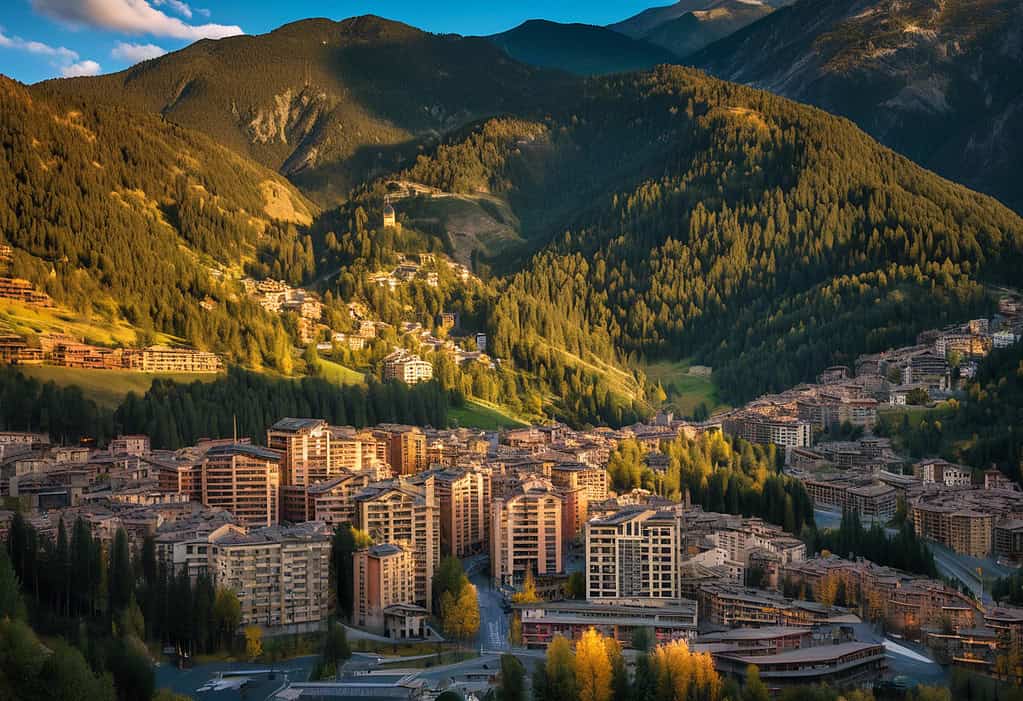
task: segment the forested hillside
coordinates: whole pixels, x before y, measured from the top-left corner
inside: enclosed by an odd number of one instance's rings
[[[541,20],[530,20],[510,30],[485,37],[513,58],[526,64],[563,70],[580,75],[595,75],[647,69],[662,63],[674,63],[678,61],[678,55],[640,39],[634,39],[606,28],[582,24],[565,24]]]
[[[1023,51],[1023,4],[1016,0],[800,0],[687,58],[687,62],[722,78],[753,85],[851,118],[872,136],[938,173],[996,197],[1019,212],[1023,210],[1023,181],[1020,177],[1020,164],[1023,160]]]
[[[637,368],[642,360],[687,358],[712,367],[721,400],[733,403],[810,378],[825,366],[912,340],[916,332],[988,311],[985,283],[1011,280],[1023,259],[1023,221],[996,201],[943,180],[879,145],[847,121],[761,91],[730,84],[678,66],[586,80],[521,67],[485,43],[439,37],[372,17],[335,23],[317,19],[290,25],[268,35],[207,42],[116,76],[41,85],[32,98],[10,83],[4,115],[15,160],[9,167],[29,184],[8,191],[43,203],[68,187],[57,175],[79,174],[85,199],[66,199],[84,212],[81,222],[51,204],[14,225],[19,269],[69,303],[109,304],[130,319],[224,351],[253,365],[285,357],[292,351],[280,326],[213,285],[200,267],[182,261],[225,262],[258,248],[250,270],[296,282],[320,282],[330,318],[341,319],[346,301],[362,300],[381,321],[430,321],[442,310],[459,312],[468,327],[489,332],[488,352],[503,362],[489,380],[445,372],[444,389],[475,387],[483,398],[500,395],[528,416],[543,410],[574,422],[626,423],[647,412],[652,389]],[[282,195],[301,212],[315,212],[282,181],[273,180],[278,204],[254,222],[266,189],[251,187],[251,174],[272,175],[238,156],[197,157],[209,141],[152,116],[130,116],[120,108],[67,106],[69,98],[44,97],[59,90],[158,109],[153,97],[190,76],[195,79],[165,113],[169,120],[201,120],[209,132],[272,163],[311,133],[240,144],[260,99],[272,100],[274,81],[296,79],[290,58],[257,81],[242,70],[262,50],[320,57],[302,65],[342,64],[347,98],[330,109],[372,104],[379,124],[403,122],[401,137],[456,125],[414,160],[376,160],[383,176],[362,182],[307,227],[280,223]],[[516,244],[490,260],[484,247],[465,252],[429,212],[433,194],[486,194],[510,208]],[[403,252],[446,252],[472,261],[483,280],[464,284],[442,270],[435,286],[416,281],[393,290],[368,282],[368,274],[394,266]],[[35,159],[33,140],[62,144],[71,161]],[[229,101],[228,87],[252,98],[236,117],[215,112]],[[406,225],[384,229],[379,216],[388,196]],[[135,217],[100,247],[101,221]],[[347,142],[323,168],[348,167],[355,142]],[[122,135],[104,130],[115,119],[152,126]],[[192,313],[205,294],[220,302],[215,313]],[[153,134],[177,140],[172,149],[146,145]],[[490,71],[496,78],[474,83],[463,70]],[[472,114],[501,111],[511,114],[472,121]],[[376,132],[359,131],[359,139],[388,142]],[[428,187],[410,196],[402,182]],[[457,113],[428,105],[468,105]],[[65,132],[87,135],[72,146]],[[83,232],[72,240],[57,227]]]
[[[262,36],[241,36],[215,41],[206,40],[115,74],[91,78],[50,81],[34,89],[85,96],[91,100],[110,101],[158,114],[179,124],[203,131],[218,141],[293,179],[306,193],[326,204],[336,202],[369,176],[395,169],[423,142],[482,116],[537,107],[567,90],[566,77],[518,64],[484,39],[434,35],[403,24],[369,15],[336,22],[324,19],[299,20]]]
[[[975,379],[968,384],[965,398],[910,419],[909,413],[888,417],[881,427],[883,432],[893,436],[913,455],[919,457],[938,455],[980,469],[996,467],[1018,483],[1023,477],[1023,363],[1023,346],[1018,344],[1012,348],[996,351],[982,364]]]
[[[543,375],[551,351],[626,363],[628,353],[673,357],[693,356],[713,367],[725,398],[736,401],[809,378],[821,367],[912,339],[916,332],[987,309],[989,302],[978,281],[1010,278],[1023,255],[1023,221],[998,203],[936,177],[877,144],[846,121],[762,92],[717,81],[692,70],[664,67],[651,73],[590,81],[587,99],[542,126],[552,134],[553,153],[568,153],[574,167],[562,170],[558,158],[532,159],[521,143],[484,138],[486,131],[421,160],[412,173],[430,183],[457,182],[460,169],[473,174],[478,185],[509,192],[511,201],[529,202],[530,191],[542,188],[576,204],[557,222],[549,222],[550,244],[508,279],[489,320],[494,349]],[[607,171],[615,173],[615,182],[597,195],[593,187]]]
[[[71,99],[33,96],[22,86],[0,76],[0,169],[7,176],[0,184],[0,240],[14,247],[13,273],[26,278],[75,311],[101,320],[124,318],[139,329],[162,331],[252,365],[272,364],[291,347],[281,323],[215,280],[210,270],[237,267],[255,257],[264,240],[279,237],[299,239],[298,229],[309,224],[317,209],[281,177],[200,135],[153,116]],[[208,311],[198,303],[207,297],[217,304]]]

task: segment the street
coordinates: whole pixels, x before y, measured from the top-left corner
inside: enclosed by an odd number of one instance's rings
[[[509,625],[508,616],[502,608],[503,602],[501,594],[492,587],[489,577],[484,570],[479,570],[470,577],[470,581],[477,587],[480,613],[479,645],[486,650],[497,651],[505,651],[509,649]]]

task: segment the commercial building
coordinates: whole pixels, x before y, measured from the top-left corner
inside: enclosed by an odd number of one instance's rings
[[[432,605],[432,578],[440,559],[440,510],[434,487],[434,478],[428,477],[417,485],[401,479],[372,484],[355,496],[355,525],[369,534],[375,542],[399,545],[412,553],[415,565],[415,595],[414,602],[429,609]]]
[[[751,665],[756,665],[760,672],[761,679],[771,692],[797,685],[826,685],[834,687],[847,687],[862,686],[882,677],[885,669],[884,646],[876,643],[844,642],[839,644],[814,646],[769,654],[754,654],[730,652],[712,654],[716,668],[719,673],[741,680],[745,677],[747,668]]]
[[[522,625],[522,643],[526,648],[545,649],[557,634],[577,641],[587,629],[593,628],[604,635],[614,638],[624,646],[630,646],[635,631],[641,629],[652,631],[657,644],[678,640],[690,640],[695,637],[697,628],[697,609],[694,601],[679,600],[636,605],[599,603],[579,601],[561,601],[516,605]]]
[[[563,572],[563,549],[562,516],[563,500],[548,480],[534,478],[521,483],[511,493],[493,500],[490,519],[491,529],[490,560],[494,584],[513,586],[522,581],[528,571],[538,575],[558,574]]]
[[[683,556],[683,533],[681,516],[670,511],[658,511],[650,509],[630,509],[607,517],[590,520],[585,527],[586,565],[586,596],[589,601],[623,599],[676,599],[680,597],[679,569]]]

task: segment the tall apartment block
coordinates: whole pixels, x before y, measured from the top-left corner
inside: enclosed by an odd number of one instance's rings
[[[281,455],[274,451],[247,444],[215,445],[207,451],[201,469],[201,478],[202,503],[210,507],[230,511],[242,525],[249,527],[265,527],[279,523],[278,505],[279,501]]]
[[[429,609],[432,601],[432,578],[440,559],[440,508],[434,488],[434,478],[428,477],[419,484],[412,484],[406,480],[398,479],[371,485],[355,497],[355,525],[369,534],[375,542],[399,545],[411,551],[415,564],[415,602]]]
[[[385,610],[393,606],[415,602],[415,559],[411,551],[399,545],[383,543],[353,553],[353,624],[380,634],[385,631]]]
[[[427,469],[427,443],[426,436],[420,428],[413,426],[390,424],[382,424],[375,427],[374,434],[378,440],[384,441],[387,446],[388,462],[395,475],[413,475]]]
[[[414,484],[430,477],[434,477],[434,488],[440,511],[440,541],[443,554],[463,558],[486,551],[489,546],[489,533],[491,490],[491,474],[489,470],[466,470],[451,468],[431,470],[421,473],[411,480]]]
[[[564,572],[563,560],[562,499],[548,479],[536,478],[523,483],[505,497],[493,501],[491,508],[491,537],[490,554],[492,575],[495,585],[514,585],[522,581],[528,571],[536,575],[555,574]]]
[[[678,599],[681,595],[679,574],[684,552],[683,530],[681,516],[671,511],[657,511],[650,509],[625,510],[605,518],[591,520],[585,527],[586,561],[586,594],[588,600],[643,599]]]

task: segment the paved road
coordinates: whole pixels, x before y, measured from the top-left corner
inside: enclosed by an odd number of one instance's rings
[[[509,619],[502,607],[503,601],[500,593],[493,589],[489,578],[480,571],[470,577],[470,581],[477,587],[480,612],[480,628],[478,638],[480,647],[493,651],[503,651],[509,649]]]

